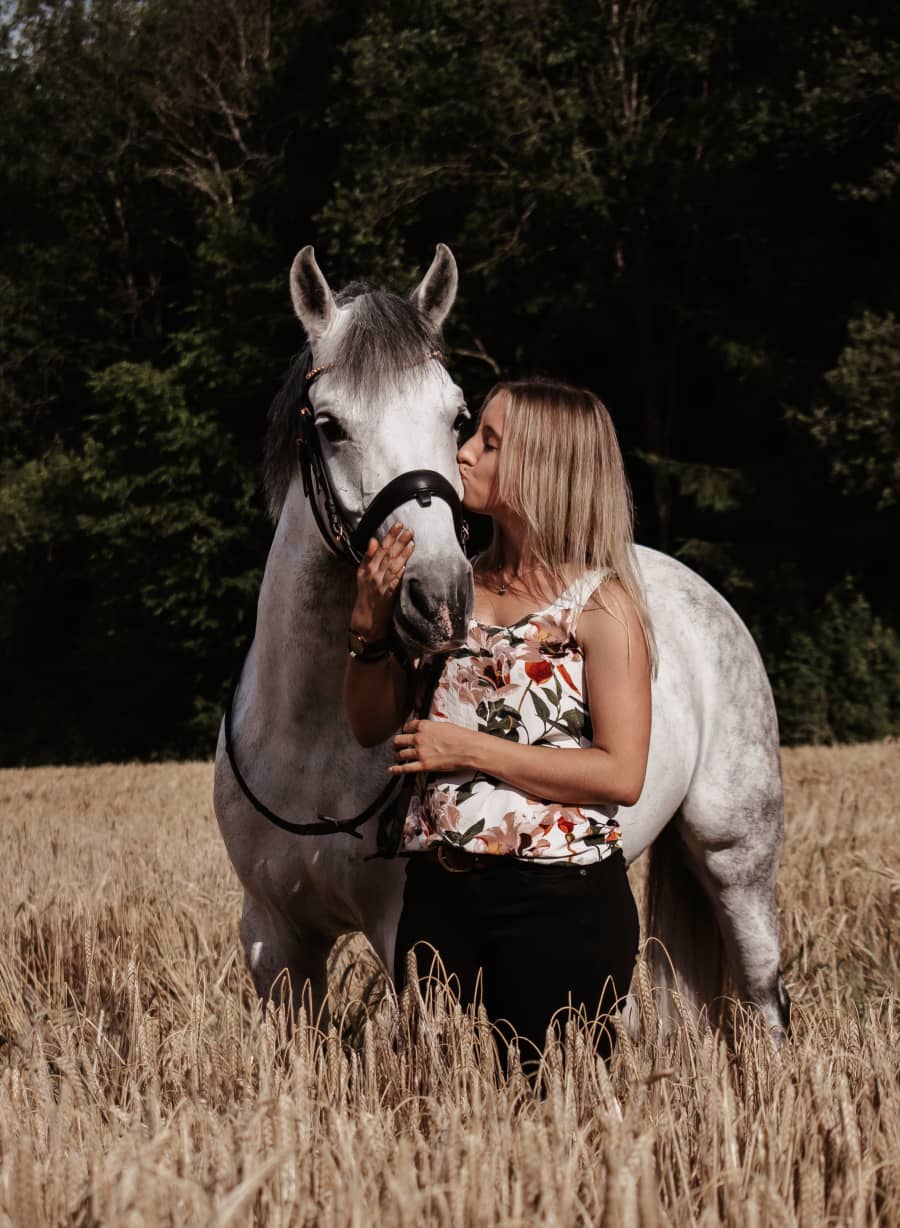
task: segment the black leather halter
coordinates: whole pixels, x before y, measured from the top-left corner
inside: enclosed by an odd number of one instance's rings
[[[453,486],[443,475],[431,470],[410,470],[391,480],[372,500],[356,527],[352,529],[340,508],[322,452],[309,393],[314,382],[324,373],[334,368],[331,364],[312,368],[311,352],[307,360],[302,401],[299,408],[300,433],[297,438],[298,456],[305,495],[309,500],[319,532],[331,552],[356,566],[360,563],[371,537],[375,535],[380,524],[399,506],[414,499],[422,506],[429,506],[435,496],[447,503],[453,515],[455,532],[464,549],[469,529],[464,519],[461,501]],[[422,361],[441,358],[440,351],[435,350],[426,355]]]
[[[311,505],[319,532],[331,552],[358,567],[371,537],[392,511],[414,498],[421,506],[430,506],[433,497],[443,499],[451,508],[457,537],[464,549],[469,529],[463,517],[461,501],[451,483],[439,473],[429,470],[410,470],[391,480],[373,499],[355,529],[351,529],[338,504],[322,452],[309,395],[313,382],[332,366],[312,367],[311,352],[308,347],[303,394],[299,410],[301,434],[296,439],[304,493]],[[394,856],[399,839],[399,802],[412,790],[412,776],[391,777],[373,802],[355,817],[339,821],[319,813],[314,820],[299,824],[282,818],[255,796],[236,763],[233,734],[233,709],[243,670],[243,661],[225,711],[224,726],[226,755],[240,791],[257,812],[282,831],[301,836],[345,834],[362,839],[358,827],[380,812],[377,856]],[[432,664],[419,713],[425,717],[441,670]],[[422,361],[440,357],[440,351],[432,351]]]

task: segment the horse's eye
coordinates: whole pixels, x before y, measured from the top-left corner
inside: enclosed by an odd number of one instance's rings
[[[454,421],[452,429],[457,435],[460,446],[471,436],[473,429],[474,423],[468,409],[464,408],[459,411]]]
[[[346,439],[347,435],[343,427],[337,419],[330,417],[323,417],[317,420],[316,424],[326,439],[332,443],[336,443]]]

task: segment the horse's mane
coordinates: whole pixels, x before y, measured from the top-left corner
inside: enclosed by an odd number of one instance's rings
[[[420,362],[428,350],[434,347],[436,339],[429,331],[413,303],[394,294],[359,283],[351,283],[335,296],[338,305],[356,304],[331,361],[339,367],[343,386],[355,397],[363,393],[376,399],[389,387],[397,384],[403,373]],[[263,477],[268,509],[273,521],[277,521],[297,468],[296,439],[298,432],[297,413],[304,388],[304,378],[310,350],[308,344],[292,361],[285,378],[269,409],[264,452]]]

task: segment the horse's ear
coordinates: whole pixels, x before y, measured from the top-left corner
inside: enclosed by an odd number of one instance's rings
[[[450,249],[444,243],[438,243],[432,264],[422,280],[409,296],[432,332],[437,332],[452,308],[457,293],[458,277],[456,261]]]
[[[294,309],[311,343],[319,340],[333,321],[337,308],[329,286],[315,259],[313,246],[307,245],[296,256],[291,267],[290,278],[290,289]]]

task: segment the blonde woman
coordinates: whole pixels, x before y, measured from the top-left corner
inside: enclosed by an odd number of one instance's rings
[[[612,421],[601,401],[587,390],[537,380],[499,383],[487,397],[475,433],[457,453],[466,508],[493,518],[492,545],[474,561],[475,603],[466,643],[443,658],[427,719],[408,720],[394,740],[396,774],[418,773],[400,847],[409,864],[394,967],[399,988],[404,981],[408,950],[415,948],[420,976],[428,975],[436,948],[466,1003],[472,1000],[478,979],[489,1016],[540,1052],[548,1025],[561,1008],[575,1007],[593,1018],[628,990],[638,945],[638,919],[619,842],[624,808],[640,797],[647,763],[651,718],[650,682],[655,653],[652,631],[632,560],[632,502]],[[344,702],[355,737],[366,746],[385,740],[409,712],[407,678],[391,655],[363,652],[348,664]],[[415,543],[398,523],[378,545],[373,538],[360,568],[351,628],[368,644],[386,639],[400,580]],[[608,1055],[613,1041],[606,1030],[597,1033],[599,1048]]]

